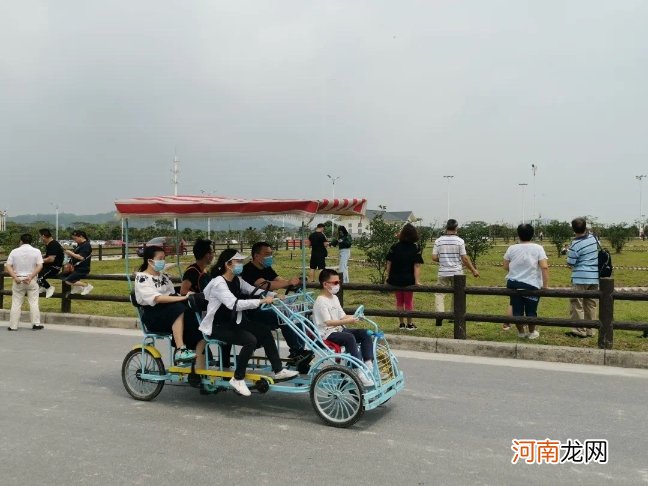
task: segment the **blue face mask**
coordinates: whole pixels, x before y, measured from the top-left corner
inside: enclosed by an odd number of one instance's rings
[[[233,265],[232,271],[235,276],[242,274],[243,270],[243,264],[241,263],[237,263]]]
[[[274,261],[274,259],[272,255],[264,257],[262,264],[263,267],[266,268],[271,267]]]
[[[154,270],[158,272],[162,272],[165,268],[166,263],[165,260],[152,260],[153,262],[153,266]]]

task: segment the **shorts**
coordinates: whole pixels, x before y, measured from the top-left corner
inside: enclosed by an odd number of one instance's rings
[[[322,254],[311,254],[309,268],[314,270],[316,269],[321,270],[325,269],[326,265],[325,258],[326,260],[326,256]]]
[[[398,290],[395,292],[396,298],[396,303],[397,307],[401,307],[406,310],[410,311],[414,310],[413,295],[413,291],[402,290]]]
[[[510,304],[512,308],[512,316],[520,316],[537,317],[537,310],[540,298],[537,296],[530,296],[514,295],[510,297]],[[507,288],[512,289],[516,289],[537,290],[538,288],[522,282],[511,280],[507,280]]]

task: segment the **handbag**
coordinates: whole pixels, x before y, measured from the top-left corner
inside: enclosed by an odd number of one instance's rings
[[[596,239],[598,250],[598,264],[599,278],[607,278],[611,276],[613,271],[612,259],[611,255],[607,249],[602,248],[597,237]]]

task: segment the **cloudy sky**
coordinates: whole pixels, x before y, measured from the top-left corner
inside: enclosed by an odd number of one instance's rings
[[[333,189],[326,175],[340,176],[335,195],[367,198],[371,208],[383,203],[390,210],[412,210],[427,222],[445,219],[447,188],[443,175],[453,175],[451,213],[460,220],[519,221],[522,216],[522,183],[528,183],[525,201],[527,219],[533,208],[532,162],[537,164],[535,207],[542,217],[568,219],[584,213],[608,222],[637,220],[639,213],[639,183],[634,176],[648,173],[648,2],[636,0],[487,0],[361,1],[73,0],[4,2],[0,23],[0,206],[13,214],[51,211],[54,202],[64,211],[85,214],[112,210],[114,198],[172,193],[170,169],[175,150],[181,161],[180,194],[210,193],[248,197],[328,197]]]

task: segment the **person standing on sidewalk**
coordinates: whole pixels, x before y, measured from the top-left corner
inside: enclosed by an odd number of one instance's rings
[[[449,219],[446,224],[446,233],[440,237],[435,241],[433,249],[432,260],[439,263],[438,277],[437,284],[444,287],[453,287],[454,275],[463,275],[463,264],[470,270],[474,277],[479,277],[480,275],[467,254],[464,240],[457,235],[458,227],[458,222],[454,219]],[[445,307],[444,302],[445,298],[445,294],[440,293],[435,295],[435,312],[445,312]],[[436,326],[442,325],[442,319],[436,318]]]
[[[9,331],[17,331],[22,305],[27,295],[30,311],[30,316],[33,330],[42,330],[44,326],[40,325],[40,313],[38,300],[39,294],[39,287],[36,279],[43,266],[43,259],[40,251],[32,246],[32,235],[23,233],[20,238],[20,246],[10,252],[5,267],[6,271],[13,280],[12,287],[12,303],[11,307]]]
[[[58,275],[62,267],[64,259],[64,251],[60,243],[53,238],[50,229],[44,228],[39,230],[40,238],[41,242],[46,246],[45,256],[43,258],[43,267],[38,276],[39,289],[39,293],[45,292],[45,298],[50,298],[55,293],[55,287],[50,284],[47,279]]]
[[[573,288],[579,290],[599,290],[598,243],[596,237],[588,232],[585,218],[578,217],[574,219],[571,223],[575,236],[567,252],[567,264],[572,270],[571,278]],[[572,320],[597,320],[597,300],[593,298],[570,298],[570,316]],[[580,328],[572,328],[568,335],[581,338],[592,337],[595,333],[594,329]]]
[[[534,228],[529,224],[522,224],[517,227],[517,232],[520,242],[509,247],[504,254],[503,268],[508,272],[506,279],[507,289],[518,289],[535,290],[548,287],[548,259],[543,247],[538,244],[531,242],[534,234]],[[540,297],[534,296],[512,295],[510,301],[513,316],[537,317],[537,310]],[[535,330],[535,325],[528,324],[528,333],[525,332],[524,325],[516,324],[519,338],[537,339],[540,333]]]
[[[398,242],[392,245],[386,257],[387,262],[386,267],[387,278],[385,282],[395,287],[403,287],[395,292],[396,300],[396,309],[403,311],[414,311],[413,292],[406,288],[415,285],[420,285],[420,267],[424,262],[421,254],[421,250],[417,243],[419,239],[418,231],[412,224],[406,223],[398,234]],[[417,326],[412,321],[412,317],[407,317],[407,325],[404,321],[404,317],[399,316],[399,330],[416,330]]]

